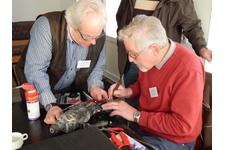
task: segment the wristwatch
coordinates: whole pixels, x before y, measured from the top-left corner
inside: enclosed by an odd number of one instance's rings
[[[134,121],[134,122],[138,123],[138,121],[141,115],[139,111],[137,111],[133,113]]]
[[[50,103],[46,105],[45,106],[45,110],[48,111],[54,106],[57,106],[57,103]]]

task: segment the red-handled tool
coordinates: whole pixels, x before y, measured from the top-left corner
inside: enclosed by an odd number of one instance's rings
[[[108,130],[112,130],[112,133],[111,131],[110,134],[112,141],[116,144],[119,149],[124,150],[132,150],[132,146],[129,141],[128,138],[125,133],[124,133],[122,128],[107,128]],[[119,134],[122,140],[122,141],[119,140],[116,136],[116,135],[113,131],[117,131]]]
[[[92,99],[85,101],[86,103],[93,102],[96,104],[102,103],[100,102],[102,101],[93,100],[95,99]]]

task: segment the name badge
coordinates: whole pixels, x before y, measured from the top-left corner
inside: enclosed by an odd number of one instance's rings
[[[90,66],[91,60],[86,60],[82,61],[78,61],[77,68],[89,68]]]
[[[157,87],[152,87],[150,88],[149,89],[151,99],[152,98],[158,97],[158,94]]]

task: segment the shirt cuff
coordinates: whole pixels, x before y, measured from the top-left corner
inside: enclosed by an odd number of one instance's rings
[[[88,83],[88,92],[90,92],[90,88],[92,85],[96,85],[98,87],[103,89],[104,87],[104,85],[102,81],[95,78],[93,79],[89,82]]]
[[[48,92],[50,91],[46,92],[42,92],[39,96],[39,99],[40,103],[44,106],[50,103],[52,103],[56,102],[56,99],[52,92]]]

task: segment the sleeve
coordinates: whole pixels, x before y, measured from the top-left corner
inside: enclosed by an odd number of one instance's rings
[[[44,105],[56,101],[56,99],[51,91],[51,88],[49,82],[49,77],[47,73],[46,74],[48,66],[49,68],[51,58],[52,56],[52,48],[50,30],[50,26],[46,17],[42,16],[36,20],[31,30],[30,36],[31,34],[31,36],[26,57],[25,67],[24,72],[28,82],[34,84],[39,93],[39,99],[41,104]]]
[[[165,112],[161,111],[157,112],[153,112],[141,111],[141,116],[139,121],[139,125],[145,128],[164,134],[172,135],[177,136],[189,134],[191,132],[199,125],[199,127],[201,123],[202,107],[203,92],[204,84],[204,75],[197,71],[189,71],[191,72],[184,73],[178,78],[177,78],[175,83],[174,83],[170,98],[171,103],[169,112]]]
[[[90,87],[93,85],[95,85],[101,88],[104,88],[104,85],[102,81],[102,77],[104,72],[105,66],[105,61],[106,63],[105,57],[106,59],[105,52],[104,48],[103,48],[99,56],[99,58],[95,66],[89,76],[87,81],[88,85],[88,90],[90,90]]]
[[[134,98],[139,96],[141,91],[140,92],[141,88],[140,86],[140,82],[139,78],[143,77],[142,76],[142,72],[141,74],[140,70],[138,70],[138,75],[139,73],[138,80],[133,84],[131,85],[127,88],[131,88],[132,92],[132,95],[128,98]]]
[[[179,19],[179,23],[181,26],[183,30],[183,33],[187,38],[192,45],[193,49],[194,49],[196,54],[199,55],[199,52],[202,47],[206,47],[207,45],[207,44],[204,37],[204,33],[201,26],[201,21],[198,17],[195,10],[193,0],[184,0],[180,1],[181,5]]]

